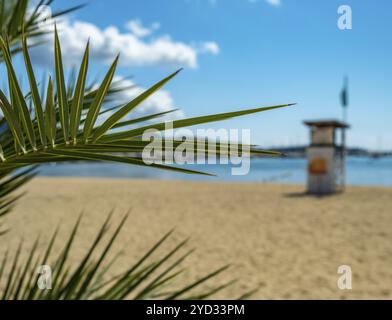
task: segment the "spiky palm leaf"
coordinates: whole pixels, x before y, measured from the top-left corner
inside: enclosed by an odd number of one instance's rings
[[[5,38],[0,39],[0,60],[5,62],[8,74],[9,96],[0,90],[0,104],[4,117],[0,121],[0,217],[6,214],[18,197],[9,195],[34,175],[32,166],[44,163],[77,160],[118,162],[146,166],[140,155],[147,143],[139,137],[148,129],[165,130],[165,122],[131,129],[127,127],[160,117],[175,110],[127,120],[123,119],[140,104],[176,75],[178,71],[159,82],[130,102],[106,109],[102,107],[119,89],[112,82],[116,67],[116,58],[98,89],[86,85],[88,62],[88,44],[78,74],[76,84],[65,85],[60,44],[56,30],[55,35],[55,86],[50,78],[46,81],[45,94],[38,95],[38,87],[28,52],[26,37],[32,38],[41,36],[44,32],[38,29],[40,21],[38,10],[39,5],[49,5],[53,0],[41,0],[27,21],[26,16],[29,0],[6,1],[0,0],[0,29]],[[57,258],[53,258],[52,248],[57,235],[56,230],[43,256],[38,254],[38,239],[34,244],[27,259],[23,262],[20,258],[22,246],[18,248],[10,265],[7,253],[0,264],[0,284],[4,283],[0,292],[2,299],[121,299],[129,297],[139,299],[158,297],[162,299],[191,298],[206,298],[227,286],[226,284],[214,288],[209,291],[197,294],[193,293],[193,289],[223,271],[226,267],[217,270],[195,282],[179,290],[162,291],[165,285],[177,277],[182,271],[177,269],[190,252],[184,254],[168,265],[169,260],[186,244],[185,240],[158,260],[151,260],[153,254],[170,235],[164,237],[134,265],[122,274],[106,281],[105,276],[113,261],[104,266],[104,261],[125,220],[122,221],[102,251],[95,255],[108,227],[109,218],[103,226],[85,257],[75,269],[68,264],[68,258],[80,221],[76,224],[64,249]],[[287,106],[288,105],[260,108],[173,121],[173,128],[186,127]],[[30,88],[29,94],[24,95],[17,79],[11,57],[18,51],[23,51]],[[43,264],[53,265],[54,286],[52,291],[38,291],[36,267]],[[151,165],[158,168],[190,173],[202,173],[182,168],[160,165]],[[207,150],[200,150],[196,141],[191,145],[196,154]],[[112,112],[108,119],[100,123],[99,117],[108,112]],[[262,154],[276,154],[251,148],[251,152]],[[171,141],[170,148],[175,148],[183,141]],[[78,8],[55,13],[52,17],[67,13]],[[35,107],[32,113],[29,107],[30,103]],[[29,167],[24,171],[14,172],[24,167]],[[128,153],[135,156],[125,156],[120,154]],[[7,278],[2,278],[8,271]]]
[[[69,258],[80,223],[80,217],[78,220],[62,250],[56,255],[53,249],[58,233],[57,228],[43,253],[38,251],[39,239],[34,242],[29,254],[23,260],[21,257],[22,247],[21,243],[12,258],[7,251],[0,262],[0,299],[7,300],[25,300],[40,299],[63,300],[98,299],[102,300],[135,299],[168,299],[207,298],[233,283],[233,281],[222,285],[214,286],[197,293],[195,289],[227,269],[227,266],[218,269],[194,282],[184,286],[178,286],[175,281],[185,270],[182,266],[183,262],[194,250],[188,250],[181,254],[185,247],[187,240],[181,242],[165,253],[161,247],[174,231],[166,234],[149,250],[132,265],[116,276],[107,274],[111,267],[116,262],[119,256],[110,257],[110,251],[113,244],[125,223],[125,216],[104,244],[109,229],[110,215],[109,215],[80,263],[74,266],[69,264]],[[38,282],[40,275],[37,268],[44,265],[50,267],[51,275],[51,289],[40,288]],[[159,250],[159,255],[153,255]]]
[[[41,9],[52,4],[54,0],[40,0],[33,5],[31,0],[0,0],[0,34],[8,40],[10,49],[10,56],[22,51],[21,41],[23,33],[31,40],[29,46],[36,46],[43,42],[41,37],[48,33],[47,29],[40,28],[41,23],[48,25],[54,22],[54,19],[70,13],[82,7],[83,5],[72,7],[62,10],[52,12],[51,16],[49,20],[41,14]],[[32,177],[29,169],[24,176],[24,172],[20,172],[17,176],[15,187],[10,188],[14,184],[13,179],[7,176],[7,171],[3,171],[0,175],[1,180],[8,181],[8,184],[0,183],[0,217],[10,210],[15,201],[10,201],[11,197],[10,190],[15,191]],[[2,140],[9,138],[10,132],[4,117],[0,117],[0,133]],[[90,97],[95,95],[94,91],[90,86],[88,93]],[[2,50],[0,53],[0,62],[3,62],[4,59]],[[0,228],[0,235],[5,231]],[[12,196],[16,199],[20,196]],[[89,103],[88,98],[85,103]]]
[[[34,171],[35,167],[33,167],[26,170],[22,171],[17,174],[12,176],[6,175],[0,175],[0,217],[2,217],[9,213],[12,209],[15,203],[21,196],[21,194],[17,195],[13,195],[14,191],[16,190],[27,182],[31,180],[35,175]],[[0,235],[4,234],[7,231],[2,229],[2,225],[0,222]]]
[[[145,130],[154,128],[160,131],[165,130],[165,123],[152,124],[131,129],[122,129],[130,124],[129,120],[122,121],[132,111],[156,91],[177,75],[179,71],[175,72],[166,78],[160,81],[131,101],[115,110],[107,119],[100,124],[98,120],[104,99],[107,94],[115,72],[118,58],[115,59],[99,87],[86,113],[82,112],[85,95],[85,85],[88,67],[88,43],[81,64],[71,102],[67,99],[68,92],[65,84],[60,43],[55,30],[55,89],[50,77],[47,86],[46,100],[42,102],[38,93],[38,89],[25,40],[22,45],[34,108],[34,116],[29,112],[26,100],[17,79],[11,58],[9,46],[6,40],[0,38],[0,43],[8,73],[10,98],[0,91],[0,105],[11,133],[6,139],[0,139],[1,153],[0,173],[6,172],[35,164],[76,160],[101,161],[107,161],[146,166],[140,154],[149,142],[142,140],[141,136]],[[173,128],[185,127],[283,107],[288,105],[257,108],[247,110],[173,121]],[[164,164],[152,164],[149,166],[188,173],[202,173]],[[130,123],[137,123],[147,118],[143,117],[138,119],[133,119]],[[250,148],[253,153],[272,153]],[[130,156],[118,155],[121,153],[129,152],[136,155]],[[174,141],[172,149],[182,142]],[[197,150],[196,142],[193,146],[196,153],[202,150]],[[57,126],[57,115],[61,124]],[[148,116],[152,118],[162,114]]]
[[[153,167],[191,174],[206,174],[201,172],[164,164],[146,164],[140,154],[150,142],[141,140],[141,136],[147,129],[165,130],[165,122],[141,126],[131,129],[126,127],[160,117],[175,110],[168,111],[128,120],[122,120],[127,116],[140,104],[178,74],[179,70],[160,81],[128,103],[104,109],[103,104],[109,101],[115,93],[125,88],[112,83],[118,58],[115,59],[101,84],[95,89],[86,85],[89,58],[87,45],[78,73],[76,85],[66,87],[65,82],[60,43],[56,29],[55,34],[55,87],[50,76],[46,83],[46,97],[41,100],[26,41],[26,35],[22,35],[22,48],[30,89],[28,96],[23,94],[14,69],[10,47],[7,39],[0,38],[0,45],[8,75],[9,97],[0,89],[0,107],[4,116],[0,121],[0,174],[4,176],[24,167],[52,162],[73,161],[105,161]],[[283,107],[288,105],[257,108],[234,112],[177,120],[173,122],[173,129],[223,120],[239,116]],[[161,144],[164,152],[168,145],[173,150],[183,142],[174,140]],[[196,141],[189,146],[196,153],[211,152],[206,145],[203,150],[198,149],[200,144]],[[249,147],[251,153],[264,154],[278,154]],[[99,118],[109,111],[113,113],[99,125]],[[27,104],[30,99],[34,107],[34,112],[30,112]],[[217,148],[216,154],[227,152],[224,148]]]
[[[31,39],[36,39],[34,46],[42,42],[40,37],[48,33],[48,30],[40,28],[40,24],[44,22],[47,23],[53,23],[54,19],[79,9],[84,5],[77,6],[58,11],[52,13],[50,21],[44,20],[48,17],[42,17],[40,10],[43,6],[50,6],[54,0],[41,0],[32,7],[30,0],[0,0],[0,31],[2,36],[6,35],[10,43],[11,53],[16,53],[22,50],[20,43],[22,37],[23,29],[26,35]],[[4,58],[2,54],[0,54],[0,61]]]

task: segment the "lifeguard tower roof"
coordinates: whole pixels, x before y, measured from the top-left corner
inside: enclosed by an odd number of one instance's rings
[[[328,119],[330,120],[318,120],[304,121],[304,124],[311,127],[330,127],[337,128],[346,129],[350,127],[347,123],[338,120],[332,119]]]

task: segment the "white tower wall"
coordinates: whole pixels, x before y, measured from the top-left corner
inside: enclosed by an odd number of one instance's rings
[[[308,165],[308,192],[316,194],[326,194],[335,192],[337,187],[336,184],[336,171],[335,150],[335,146],[310,146],[307,151]]]

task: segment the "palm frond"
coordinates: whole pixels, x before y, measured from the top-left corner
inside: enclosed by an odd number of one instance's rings
[[[178,74],[179,70],[160,81],[132,100],[113,110],[111,115],[105,121],[99,120],[103,112],[102,106],[111,84],[115,71],[118,57],[115,58],[101,84],[92,96],[92,101],[88,105],[87,112],[83,113],[84,104],[86,95],[85,88],[85,81],[88,69],[88,44],[82,60],[71,100],[67,99],[69,95],[65,83],[60,42],[58,38],[57,30],[55,30],[55,56],[56,94],[53,87],[51,80],[47,80],[46,101],[42,102],[38,94],[38,88],[29,57],[28,49],[25,40],[22,44],[29,81],[31,94],[35,112],[31,114],[28,110],[25,98],[22,94],[21,87],[16,78],[6,39],[0,39],[1,48],[6,62],[9,83],[10,101],[0,89],[0,104],[11,133],[4,136],[8,139],[0,139],[0,144],[2,148],[2,160],[0,164],[0,172],[5,172],[27,166],[49,162],[57,162],[74,160],[105,161],[124,163],[143,166],[150,166],[142,158],[142,153],[146,143],[141,137],[145,130],[154,129],[161,131],[165,130],[165,122],[129,129],[128,125],[142,123],[146,120],[155,118],[165,114],[160,113],[128,120],[123,120],[138,106]],[[195,125],[224,120],[235,117],[288,106],[288,104],[269,107],[262,107],[245,110],[173,121],[173,128],[187,127]],[[164,163],[150,165],[158,168],[178,171],[185,173],[202,173],[175,166],[171,166]],[[271,155],[272,153],[259,150],[249,145],[250,152]],[[190,146],[196,154],[205,150],[200,150],[195,143]],[[172,139],[172,148],[183,142]],[[165,145],[162,150],[169,147]],[[216,150],[216,155],[221,152]]]
[[[10,45],[10,52],[12,55],[21,51],[22,51],[21,41],[23,34],[31,40],[33,40],[31,46],[35,46],[41,44],[43,40],[39,38],[51,31],[39,27],[42,22],[48,23],[47,18],[42,16],[40,9],[45,6],[50,6],[54,0],[41,0],[32,4],[32,1],[28,0],[0,0],[0,31],[1,35],[7,35]],[[85,5],[79,5],[65,9],[52,12],[50,23],[54,23],[54,18],[68,14],[83,7]],[[0,61],[4,59],[3,53],[0,53]]]
[[[4,217],[7,214],[11,211],[16,201],[24,194],[22,193],[19,194],[14,196],[14,192],[17,190],[27,182],[31,180],[36,174],[35,167],[31,167],[16,174],[10,175],[0,174],[0,218]],[[0,235],[5,233],[6,231],[0,223]]]
[[[33,75],[30,59],[26,50],[22,50],[21,39],[27,48],[26,39],[28,36],[30,47],[38,45],[42,42],[39,38],[49,31],[44,31],[39,27],[42,22],[48,23],[47,17],[42,16],[40,10],[46,6],[50,6],[54,0],[42,0],[33,3],[29,0],[0,0],[0,34],[5,36],[8,41],[8,47],[9,57],[19,52],[23,51],[30,84],[34,84],[36,80]],[[12,106],[16,106],[15,96],[11,97],[12,105],[8,105],[2,106],[3,116],[7,117],[8,123],[4,117],[1,118],[1,141],[8,140],[12,132],[19,137],[14,140],[16,149],[23,152],[25,149],[25,143],[23,133],[19,128],[20,124],[18,110],[12,110]],[[35,89],[36,85],[31,85],[33,91],[25,96],[34,99],[35,114],[38,119],[39,132],[39,136],[43,145],[46,144],[46,136],[43,132],[44,127],[42,126],[43,118],[37,91]],[[54,22],[54,18],[63,16],[81,8],[84,5],[80,5],[61,10],[52,12],[50,23]],[[23,183],[18,183],[18,186],[22,186],[26,182],[30,180],[30,170],[27,170],[25,176],[20,173],[17,175]],[[7,206],[8,200],[4,194],[4,198],[0,196],[1,206],[2,210],[7,211]],[[6,165],[1,171],[2,175],[13,172],[13,166],[8,167]],[[0,62],[5,60],[4,51],[0,51]],[[0,146],[0,159],[3,155],[2,146]],[[14,196],[15,200],[20,196]],[[0,228],[0,233],[4,232]],[[1,194],[6,193],[2,191]]]
[[[207,174],[202,172],[164,164],[146,164],[141,154],[149,142],[142,139],[142,135],[147,129],[166,130],[165,122],[147,125],[142,123],[164,116],[174,110],[139,117],[127,118],[136,108],[178,74],[180,69],[158,82],[132,100],[122,104],[105,108],[117,93],[127,88],[121,86],[121,81],[113,81],[118,59],[117,55],[99,87],[86,82],[88,70],[89,50],[88,43],[76,77],[71,76],[67,86],[64,75],[61,47],[56,27],[54,35],[55,70],[53,83],[51,77],[47,77],[39,84],[36,79],[30,57],[27,39],[38,39],[47,32],[39,28],[42,18],[39,13],[40,5],[50,5],[54,0],[42,0],[34,7],[30,6],[29,0],[0,0],[0,62],[5,62],[8,78],[8,89],[0,92],[0,108],[4,116],[0,121],[0,217],[6,215],[21,195],[14,196],[13,192],[32,178],[36,174],[35,167],[43,163],[70,161],[102,161],[152,167],[190,174]],[[27,257],[23,258],[24,243],[20,243],[13,256],[7,252],[0,263],[0,299],[35,299],[148,299],[158,297],[162,299],[177,299],[206,298],[226,288],[232,281],[196,293],[198,288],[227,269],[227,266],[218,269],[189,284],[174,290],[165,291],[184,271],[182,264],[193,250],[182,253],[187,243],[185,239],[157,259],[153,256],[173,233],[168,233],[135,263],[122,273],[110,278],[108,273],[117,256],[107,262],[113,245],[126,221],[126,217],[120,222],[105,244],[104,240],[108,235],[111,215],[109,215],[83,258],[77,266],[70,265],[69,258],[79,229],[81,218],[76,222],[62,251],[57,256],[53,250],[57,237],[57,228],[43,253],[39,251],[40,238],[34,242]],[[173,121],[173,128],[187,127],[288,106],[286,104],[270,107],[264,107]],[[12,56],[22,51],[27,74],[30,93],[23,93],[21,81],[17,78]],[[38,289],[37,266],[50,265],[53,271],[53,287],[50,291]],[[172,150],[185,142],[196,154],[210,152],[207,146],[201,147],[197,141],[190,143],[172,139],[162,139],[162,151]],[[214,153],[218,155],[230,155],[230,144],[220,142]],[[246,146],[252,154],[277,155],[277,153],[260,150],[252,146]],[[81,8],[77,6],[61,11],[53,12],[52,19]],[[29,42],[29,46],[38,45],[38,41]],[[0,235],[6,231],[0,226]]]
[[[0,263],[0,297],[4,300],[46,300],[115,299],[152,299],[156,297],[163,299],[185,299],[195,297],[206,298],[226,287],[232,283],[203,287],[210,279],[215,277],[228,268],[226,267],[220,268],[190,284],[184,285],[176,284],[176,280],[185,271],[183,264],[194,250],[184,251],[187,240],[181,242],[162,255],[165,249],[163,247],[174,231],[169,232],[165,235],[134,263],[118,275],[109,275],[108,272],[114,260],[110,260],[112,246],[124,226],[127,216],[123,218],[111,235],[108,236],[111,213],[101,227],[91,245],[86,251],[85,255],[77,265],[71,265],[68,258],[72,252],[73,245],[78,233],[81,217],[77,221],[60,253],[56,256],[53,250],[59,230],[57,228],[43,252],[38,251],[40,241],[37,237],[29,251],[29,255],[25,259],[21,258],[24,246],[21,241],[13,257],[6,253]],[[40,276],[36,268],[43,265],[51,267],[51,289],[39,288],[38,281]],[[165,291],[170,283],[171,291]],[[7,277],[3,276],[8,272]]]
[[[164,132],[166,123],[162,122],[146,125],[142,125],[147,121],[159,118],[175,110],[167,111],[140,117],[131,117],[132,112],[150,96],[178,74],[179,70],[160,81],[132,100],[120,105],[108,106],[117,93],[127,88],[122,85],[121,81],[113,81],[118,57],[114,61],[100,85],[86,84],[88,69],[89,51],[87,46],[76,79],[76,85],[72,82],[66,87],[62,62],[61,45],[55,29],[55,85],[50,76],[42,80],[40,87],[47,86],[40,95],[26,40],[28,33],[27,29],[21,30],[22,40],[21,46],[29,82],[30,93],[23,95],[20,83],[17,79],[10,49],[10,42],[8,38],[0,38],[0,45],[8,76],[8,87],[7,94],[0,89],[0,108],[4,116],[0,121],[0,175],[4,177],[26,167],[36,166],[45,163],[71,161],[100,161],[120,163],[142,166],[147,166],[190,174],[206,174],[206,173],[163,163],[146,163],[142,157],[143,150],[150,143],[141,139],[145,130],[154,129]],[[173,128],[187,127],[288,106],[291,104],[271,106],[173,121]],[[231,155],[230,143],[218,143],[216,150],[210,150],[205,144],[202,148],[198,141],[191,143],[173,139],[162,139],[161,152],[172,151],[181,144],[186,144],[196,155],[201,154]],[[253,146],[239,145],[254,154],[263,155],[279,155],[279,153],[257,149]],[[30,179],[30,173],[22,177],[19,181],[26,182]],[[8,199],[0,198],[6,204]],[[34,108],[29,108],[30,103]]]

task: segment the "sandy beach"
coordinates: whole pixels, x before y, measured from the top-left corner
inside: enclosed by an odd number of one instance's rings
[[[197,249],[185,264],[189,269],[182,281],[190,281],[225,264],[232,264],[231,268],[214,281],[220,283],[236,278],[238,282],[217,295],[216,298],[236,298],[246,291],[259,287],[254,299],[392,299],[392,189],[371,187],[349,187],[344,194],[320,198],[304,195],[304,186],[257,184],[242,184],[113,179],[45,178],[36,178],[25,187],[27,193],[18,203],[14,211],[4,221],[12,231],[2,237],[1,253],[8,247],[15,248],[22,236],[28,248],[39,233],[44,245],[57,225],[61,223],[60,238],[64,238],[82,211],[84,215],[72,259],[76,262],[89,246],[108,213],[114,208],[114,222],[118,222],[125,213],[131,210],[130,217],[113,251],[124,250],[120,260],[113,268],[113,273],[120,272],[141,255],[169,230],[176,227],[172,240],[167,243],[167,249],[172,244],[190,236],[189,248]],[[337,288],[337,270],[340,265],[350,265],[353,272],[353,290],[343,291]]]

